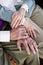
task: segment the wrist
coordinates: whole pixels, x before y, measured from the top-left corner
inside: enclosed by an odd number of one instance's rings
[[[20,12],[21,11],[25,13],[26,12],[24,8],[20,8]]]
[[[29,26],[30,25],[28,20],[25,18],[24,18],[22,22],[24,23],[22,23],[26,28],[27,30]]]
[[[17,40],[17,36],[15,32],[13,33],[11,30],[10,33],[10,40]]]
[[[24,17],[26,12],[24,8],[20,8],[19,12],[23,15],[24,15]]]
[[[25,9],[26,12],[28,12],[28,8],[29,9],[27,4],[24,4],[20,7],[24,9]]]

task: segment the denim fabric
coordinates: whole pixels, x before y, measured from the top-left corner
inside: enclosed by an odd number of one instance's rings
[[[0,18],[5,20],[6,21],[7,21],[11,22],[11,18],[14,11],[15,13],[15,10],[13,11],[1,5],[0,6]],[[23,4],[27,4],[29,8],[29,12],[26,14],[30,15],[31,15],[35,7],[35,1],[33,0],[23,0],[23,2],[21,4],[17,2],[18,3],[14,2],[14,6],[16,10],[15,4],[16,5],[20,6],[21,5],[22,7]],[[17,8],[18,8],[18,7],[17,6]],[[28,14],[28,13],[29,13],[30,14]]]

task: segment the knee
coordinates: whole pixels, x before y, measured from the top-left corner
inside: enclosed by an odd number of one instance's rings
[[[36,54],[32,54],[26,58],[25,63],[24,61],[24,65],[39,65],[39,60],[37,59],[39,59],[37,55],[37,52]]]

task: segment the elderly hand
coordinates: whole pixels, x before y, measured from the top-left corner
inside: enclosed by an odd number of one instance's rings
[[[22,20],[25,15],[25,10],[22,8],[20,8],[20,10],[16,12],[12,15],[12,19],[11,26],[13,29],[15,26],[15,29],[18,25],[19,27],[19,23],[20,24]]]
[[[17,47],[21,52],[21,44],[23,44],[25,48],[27,53],[30,55],[30,49],[35,55],[36,51],[38,51],[36,42],[31,38],[29,36],[28,38],[23,40],[22,38],[22,40],[18,40],[17,43]]]
[[[24,39],[28,37],[27,33],[24,27],[25,26],[18,26],[18,27],[11,30],[11,38],[10,36],[11,40],[15,40]]]
[[[32,21],[28,18],[29,19],[25,19],[25,21],[23,25],[25,26],[28,33],[32,38],[36,38],[37,36],[37,34],[38,36],[40,32],[39,31],[35,26],[31,24]],[[29,21],[30,21],[30,22],[29,23]]]

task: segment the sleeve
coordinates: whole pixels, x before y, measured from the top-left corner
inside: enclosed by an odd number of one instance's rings
[[[10,42],[10,31],[0,31],[0,42]]]
[[[22,9],[23,7],[26,11],[30,13],[32,10],[33,9],[35,8],[35,1],[33,0],[24,0],[24,2],[22,6],[21,7]],[[30,12],[30,10],[31,10],[31,11]]]
[[[11,20],[13,12],[12,11],[8,9],[3,7],[3,6],[0,5],[0,18],[10,23],[11,23]]]

